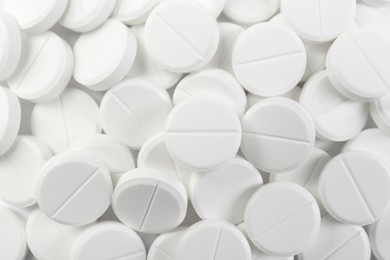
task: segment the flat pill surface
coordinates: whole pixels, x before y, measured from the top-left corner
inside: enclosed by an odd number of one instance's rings
[[[390,209],[388,209],[385,214],[381,217],[381,219],[376,222],[370,226],[369,226],[368,230],[368,234],[370,239],[372,249],[374,254],[377,258],[379,260],[384,260],[389,259],[390,255],[390,249],[388,246],[388,244],[390,233],[389,234],[390,228]]]
[[[238,38],[234,46],[232,57],[233,71],[238,80],[246,90],[256,95],[263,96],[274,96],[283,94],[295,87],[302,77],[306,67],[306,53],[305,48],[301,40],[292,30],[280,25],[269,23],[261,23],[252,26],[245,30]],[[281,73],[285,76],[280,77]],[[279,44],[275,45],[276,41]]]
[[[90,223],[94,221],[103,214],[108,207],[110,203],[112,191],[112,185],[109,173],[105,166],[101,165],[92,157],[75,153],[69,153],[56,156],[50,159],[45,165],[39,178],[37,186],[37,201],[41,210],[45,212],[51,219],[62,224],[73,225],[81,225]]]
[[[22,260],[25,258],[28,248],[27,248],[25,232],[24,228],[25,224],[21,216],[19,216],[7,209],[1,207],[0,212],[0,242],[2,246],[0,248],[0,258],[3,259]]]
[[[321,174],[319,185],[319,193],[322,201],[327,211],[336,219],[344,223],[352,225],[365,225],[370,224],[376,221],[383,215],[390,205],[390,172],[388,167],[382,160],[368,152],[347,152],[334,157],[326,166]]]
[[[141,24],[145,22],[149,14],[157,4],[163,1],[161,0],[145,0],[141,1],[137,0],[117,0],[117,2],[111,16],[118,19],[124,23],[128,25],[134,25]]]
[[[173,231],[159,235],[156,239],[152,244],[148,252],[148,260],[172,260],[176,259],[176,252],[181,238],[187,228],[185,227],[179,227]]]
[[[216,21],[208,11],[201,5],[195,1],[168,0],[163,2],[154,9],[147,19],[145,26],[145,39],[146,49],[154,61],[162,67],[173,72],[188,72],[198,69],[208,63],[217,50],[219,39],[218,25]]]
[[[271,183],[263,186],[256,191],[249,200],[245,210],[245,215],[244,219],[249,237],[256,247],[267,254],[279,256],[291,256],[299,253],[309,246],[318,233],[320,226],[320,214],[317,203],[311,194],[299,185],[291,183]]]
[[[165,128],[166,132],[165,142],[168,150],[172,157],[185,167],[195,170],[202,171],[206,171],[215,169],[234,157],[238,150],[241,140],[241,126],[239,118],[234,111],[227,107],[223,101],[207,97],[197,97],[181,103],[174,108],[167,119]]]
[[[247,111],[242,120],[243,134],[241,149],[246,158],[255,165],[258,169],[274,173],[278,173],[291,170],[299,166],[309,155],[314,144],[315,135],[314,124],[312,120],[305,110],[296,102],[286,98],[270,98],[258,103]]]

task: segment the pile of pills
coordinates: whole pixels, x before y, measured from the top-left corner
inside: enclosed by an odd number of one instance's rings
[[[371,260],[390,260],[390,0],[1,0],[0,6],[0,260]]]

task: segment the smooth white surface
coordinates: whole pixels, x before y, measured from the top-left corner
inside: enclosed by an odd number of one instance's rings
[[[265,253],[277,256],[291,256],[300,253],[305,250],[316,237],[320,227],[320,212],[317,204],[313,196],[306,190],[302,187],[296,184],[283,182],[264,185],[255,192],[249,200],[245,210],[244,220],[247,228],[248,235],[256,247]]]
[[[378,7],[386,6],[390,6],[390,1],[388,0],[361,0],[364,2],[370,5]]]
[[[1,41],[0,50],[0,81],[8,79],[15,71],[20,59],[21,53],[21,33],[19,28],[17,22],[13,16],[5,12],[0,11],[0,43]]]
[[[0,208],[0,244],[2,245],[0,248],[0,259],[19,260],[23,260],[27,253],[28,248],[27,248],[25,232],[25,221],[22,217],[17,215],[11,211],[4,208]]]
[[[59,36],[52,32],[48,31],[41,34],[27,36],[23,39],[22,52],[19,64],[16,71],[7,81],[10,88],[21,98],[35,102],[46,102],[51,100],[60,95],[71,79],[74,62],[74,58],[70,46]]]
[[[95,30],[81,35],[76,42],[73,49],[75,58],[75,62],[73,74],[74,79],[80,83],[93,90],[98,91],[106,90],[118,83],[127,75],[134,61],[137,50],[137,41],[134,35],[129,28],[119,21],[115,19],[108,19],[102,26]]]
[[[165,121],[172,107],[171,101],[168,93],[157,85],[145,79],[128,79],[115,86],[106,93],[100,105],[100,112],[103,128],[106,133],[120,140],[133,149],[140,149],[146,140],[154,134],[163,130]]]
[[[329,215],[322,217],[320,230],[316,238],[304,252],[298,255],[299,260],[327,259],[332,260],[343,260],[347,259],[362,260],[369,260],[371,255],[370,242],[365,231],[362,227],[343,224],[334,219]]]
[[[299,102],[309,113],[314,121],[317,137],[327,140],[339,142],[351,139],[361,132],[366,123],[368,116],[368,104],[347,99],[337,91],[329,80],[328,76],[326,71],[321,71],[310,77],[303,87]]]
[[[172,260],[176,259],[176,253],[180,240],[184,233],[187,228],[185,227],[179,227],[173,231],[159,235],[154,241],[151,246],[148,252],[147,260]]]
[[[239,23],[246,24],[253,24],[265,21],[272,17],[279,9],[280,4],[280,0],[227,0],[223,11],[226,16],[235,21]]]
[[[144,260],[146,259],[146,253],[144,245],[138,234],[128,227],[116,222],[100,222],[100,223],[93,225],[84,231],[78,238],[72,251],[72,255],[71,259],[76,260],[84,260],[89,259],[100,260],[113,259]]]
[[[251,260],[251,253],[249,245],[244,235],[236,227],[229,223],[221,220],[203,220],[189,227],[182,236],[176,252],[176,260],[238,260],[236,259],[245,260]]]
[[[332,45],[328,53],[326,64],[329,78],[338,91],[347,97],[354,100],[361,101],[367,101],[382,97],[389,93],[390,79],[390,75],[387,71],[390,65],[390,50],[388,47],[390,44],[390,34],[383,33],[381,30],[376,30],[373,28],[364,27],[347,31],[338,37]]]
[[[198,215],[203,219],[224,219],[234,224],[238,224],[242,222],[244,217],[244,209],[250,197],[263,183],[262,177],[259,172],[254,166],[244,159],[240,157],[236,157],[225,164],[217,170],[211,172],[194,174],[191,178],[189,189],[189,195],[193,206]]]
[[[300,165],[309,155],[313,147],[315,139],[315,131],[314,124],[309,115],[299,103],[287,98],[269,98],[258,103],[247,111],[242,120],[243,136],[241,149],[246,158],[259,169],[267,172],[278,173],[292,170]]]
[[[390,31],[390,18],[389,13],[390,15],[390,9],[388,8],[380,8],[367,5],[363,3],[358,3],[356,9],[356,13],[354,19],[354,25],[360,27],[364,26],[365,27],[374,27],[378,29],[382,29],[385,32],[389,33]]]
[[[306,66],[306,51],[301,39],[290,29],[281,25],[270,23],[259,23],[248,28],[239,36],[234,46],[232,57],[233,70],[236,77],[246,90],[256,95],[269,97],[284,94],[296,86],[303,76]]]
[[[219,41],[219,34],[218,25],[212,14],[207,11],[208,10],[195,1],[167,0],[160,4],[152,11],[147,20],[145,26],[145,42],[146,48],[150,56],[157,64],[163,68],[173,72],[188,72],[199,69],[210,61],[217,49]]]
[[[11,148],[5,154],[0,157],[0,197],[6,202],[12,205],[20,207],[28,207],[36,203],[35,192],[38,177],[41,173],[41,169],[45,163],[52,155],[48,146],[36,137],[30,136],[19,136],[16,140]]]
[[[372,250],[374,254],[378,260],[385,260],[390,258],[390,249],[388,245],[388,242],[390,238],[390,209],[388,209],[385,214],[381,217],[382,218],[370,226],[367,231],[370,239]]]
[[[117,217],[125,224],[129,226],[133,229],[144,233],[157,234],[169,231],[180,225],[186,214],[187,205],[188,199],[185,187],[177,178],[166,172],[158,169],[150,168],[138,168],[125,174],[120,178],[113,194],[112,202],[112,206]]]
[[[226,4],[226,0],[195,0],[199,3],[204,6],[207,10],[211,12],[216,19],[221,13],[224,8],[225,4]]]
[[[279,97],[283,97],[291,99],[295,101],[299,102],[299,98],[301,93],[301,88],[297,86],[295,87],[289,91],[281,95],[279,95]],[[264,100],[269,97],[266,97],[258,96],[251,93],[248,93],[247,96],[247,110],[259,102]]]
[[[71,225],[84,225],[93,222],[104,213],[110,204],[112,191],[112,184],[109,173],[106,167],[94,158],[83,154],[72,152],[55,156],[48,161],[43,168],[37,184],[36,193],[38,205],[42,211],[55,221],[62,224]]]
[[[337,0],[329,0],[325,1],[321,0],[281,0],[281,12],[290,26],[303,38],[308,41],[315,42],[323,42],[330,41],[336,38],[339,34],[348,29],[352,22],[355,14],[356,4],[356,0],[345,0],[341,1]]]
[[[21,109],[20,105],[19,100],[15,94],[7,88],[0,86],[0,155],[2,155],[7,152],[7,151],[12,145],[18,133],[20,125],[21,119]]]
[[[54,153],[59,153],[65,151],[73,142],[82,137],[87,135],[100,133],[101,129],[99,117],[99,109],[95,101],[87,94],[79,89],[69,88],[57,98],[51,102],[38,104],[33,109],[31,117],[31,130],[33,134],[49,145],[49,146]]]
[[[71,30],[78,32],[86,32],[94,30],[106,21],[113,10],[117,0],[92,0],[94,1],[86,0],[68,0],[69,2],[66,10],[60,20],[59,23],[63,26]]]
[[[390,136],[390,93],[385,96],[377,99],[371,102],[369,107],[370,109],[370,114],[373,120],[380,130],[384,132],[386,134]]]
[[[175,89],[173,97],[173,103],[175,106],[181,102],[197,96],[208,96],[220,99],[228,104],[241,118],[246,110],[246,104],[247,102],[244,90],[234,77],[229,73],[221,69],[214,69],[207,69],[192,73],[181,80]]]
[[[8,12],[14,16],[18,22],[21,29],[27,33],[41,33],[51,28],[60,18],[64,12],[67,6],[69,0],[42,0],[36,1],[14,0],[4,0],[4,10]]]
[[[150,13],[156,5],[164,0],[141,0],[143,1],[135,0],[117,0],[115,7],[111,15],[111,17],[118,19],[124,23],[128,25],[136,25],[144,23],[148,17]]]
[[[241,126],[239,118],[236,113],[221,101],[208,97],[197,97],[191,99],[176,106],[172,111],[166,121],[165,129],[166,133],[165,142],[169,153],[176,161],[187,168],[199,171],[208,171],[216,169],[235,156],[239,148],[241,141]]]
[[[319,192],[321,200],[329,214],[341,222],[352,225],[368,225],[378,220],[386,211],[390,205],[390,171],[386,164],[379,158],[367,152],[358,152],[352,151],[340,154],[332,159],[325,167],[322,171],[319,183]]]

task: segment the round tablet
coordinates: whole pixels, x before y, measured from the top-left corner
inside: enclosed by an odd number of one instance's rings
[[[75,244],[72,251],[72,255],[71,259],[78,260],[92,259],[97,260],[102,260],[113,259],[117,260],[121,259],[136,260],[146,260],[146,252],[144,244],[137,233],[122,224],[114,222],[102,222],[91,226],[80,235]]]
[[[376,221],[383,215],[390,205],[390,171],[387,165],[377,157],[367,152],[358,152],[352,151],[339,154],[330,161],[322,171],[319,183],[319,192],[322,202],[329,213],[338,220],[344,223],[352,225],[367,225]]]
[[[176,259],[179,260],[238,260],[236,259],[244,260],[251,260],[251,251],[248,242],[243,234],[233,225],[227,222],[220,220],[203,220],[189,227],[182,236],[179,243],[176,253]]]
[[[278,173],[292,170],[300,165],[309,155],[313,147],[315,139],[315,131],[314,124],[309,115],[299,103],[287,98],[269,98],[258,103],[247,111],[242,120],[243,136],[241,149],[246,158],[251,162],[259,169],[267,172]]]
[[[241,142],[241,126],[239,118],[235,112],[222,101],[208,97],[196,97],[181,103],[174,108],[168,118],[165,127],[166,133],[165,142],[169,153],[176,161],[187,168],[199,171],[207,171],[217,169],[224,163],[235,157]]]
[[[221,69],[215,69],[208,69],[192,73],[181,80],[174,91],[173,100],[173,104],[176,105],[183,101],[196,96],[208,96],[220,99],[228,104],[241,118],[245,111],[247,102],[244,90],[234,77],[229,73]]]
[[[96,0],[92,1],[86,0],[68,0],[69,2],[68,6],[66,10],[60,20],[59,23],[63,26],[71,30],[78,32],[86,32],[94,30],[106,21],[112,12],[116,4],[117,0]]]
[[[153,83],[145,79],[128,79],[109,90],[104,96],[100,106],[100,112],[104,131],[108,134],[120,140],[133,149],[140,149],[146,140],[154,134],[163,130],[166,119],[172,108],[172,104],[169,96],[165,89],[160,88]]]
[[[145,43],[147,51],[153,60],[161,67],[173,72],[189,72],[200,68],[209,62],[217,50],[219,39],[218,25],[216,21],[208,11],[201,5],[195,1],[169,0],[160,4],[152,11],[147,20],[145,26]]]
[[[151,246],[148,252],[148,256],[147,259],[150,260],[172,260],[176,259],[176,252],[181,238],[185,232],[186,228],[184,227],[179,227],[173,231],[159,235],[154,241]]]
[[[291,256],[300,253],[305,250],[316,237],[320,227],[320,212],[317,204],[313,196],[304,188],[296,184],[283,182],[264,185],[256,191],[249,200],[246,207],[244,215],[244,219],[247,229],[248,235],[256,247],[265,253],[277,256]]]
[[[72,226],[59,224],[51,220],[46,214],[39,210],[36,210],[30,214],[27,220],[26,227],[26,237],[28,246],[33,255],[40,260],[69,260],[72,247],[76,239],[87,226]]]
[[[386,8],[379,8],[367,5],[363,3],[358,3],[356,9],[356,13],[354,19],[354,25],[358,27],[367,27],[367,26],[371,27],[375,27],[376,29],[380,29],[388,33],[390,32],[390,18],[389,13],[390,15],[390,9]]]
[[[21,37],[20,30],[18,26],[17,22],[14,17],[7,13],[0,10],[0,42],[2,43],[0,46],[0,81],[8,79],[15,71],[19,62],[21,54]]]
[[[170,155],[166,147],[165,142],[165,132],[159,132],[148,139],[141,148],[138,155],[137,160],[137,168],[156,168],[172,174],[180,179],[187,188],[189,182],[193,172],[189,170],[176,163]]]
[[[281,0],[281,12],[289,25],[304,39],[313,42],[323,42],[330,41],[336,38],[339,34],[348,29],[353,20],[355,14],[356,4],[356,0],[346,0],[341,2],[337,0],[326,1],[318,0]]]
[[[35,102],[46,102],[51,100],[60,95],[71,79],[74,62],[72,51],[69,45],[61,38],[53,32],[48,31],[41,34],[27,36],[23,41],[22,54],[17,70],[7,81],[9,88],[15,92],[18,97]]]
[[[50,148],[37,138],[32,136],[19,136],[7,153],[0,157],[0,197],[9,204],[20,207],[29,207],[36,203],[35,191],[37,180],[41,172],[42,167],[51,156]]]
[[[52,101],[47,103],[36,104],[31,115],[31,130],[33,134],[48,144],[51,149],[54,153],[59,153],[64,151],[76,140],[86,135],[101,133],[101,129],[99,117],[99,109],[95,101],[87,94],[79,89],[69,88],[64,91],[59,97]]]
[[[158,169],[148,168],[137,168],[125,174],[120,178],[113,194],[112,203],[113,208],[116,215],[122,222],[137,231],[145,233],[156,234],[169,231],[180,225],[186,215],[187,203],[188,200],[186,190],[182,183],[175,177],[170,174]]]
[[[51,158],[45,165],[38,180],[37,189],[37,201],[41,210],[53,220],[62,224],[71,225],[82,225],[90,223],[94,221],[104,213],[110,204],[112,189],[112,185],[109,173],[105,166],[100,164],[97,160],[84,154],[72,153],[66,153]]]
[[[253,24],[265,21],[272,17],[279,9],[280,4],[280,0],[259,0],[255,1],[251,0],[227,0],[223,10],[224,14],[233,20],[239,23],[246,24]]]
[[[51,28],[60,18],[64,12],[68,4],[68,0],[54,0],[36,1],[14,0],[4,0],[4,10],[8,12],[15,17],[21,29],[27,33],[32,34],[41,33]]]
[[[7,151],[12,145],[18,133],[20,125],[21,119],[21,109],[20,105],[19,100],[13,92],[8,89],[4,87],[0,86],[0,156],[7,152]]]
[[[251,164],[243,158],[236,157],[221,167],[217,170],[205,173],[194,174],[191,179],[189,187],[189,195],[193,206],[199,216],[203,219],[223,219],[235,224],[240,224],[243,220],[243,213],[247,202],[250,197],[263,183],[262,177],[257,169]]]
[[[384,96],[389,93],[390,83],[390,76],[387,72],[390,65],[390,34],[383,33],[382,31],[371,28],[361,28],[348,31],[339,36],[332,45],[328,53],[326,65],[329,78],[338,91],[347,97],[354,100],[361,101],[366,101],[375,99]]]
[[[283,97],[291,99],[295,101],[299,102],[299,98],[301,93],[301,88],[297,86],[295,87],[289,91],[281,95],[279,95],[279,97]],[[258,96],[251,93],[248,93],[247,96],[247,109],[248,109],[255,105],[259,102],[264,100],[269,97],[266,97]]]
[[[225,5],[226,1],[227,0],[195,0],[199,3],[204,6],[207,10],[211,12],[216,19],[221,13]]]
[[[0,259],[19,260],[23,260],[25,257],[28,249],[27,247],[25,233],[24,220],[19,216],[8,210],[4,208],[0,208],[0,244],[2,245],[0,248]]]
[[[369,226],[368,230],[368,234],[370,239],[372,250],[374,254],[378,260],[385,260],[390,258],[390,249],[388,243],[390,236],[390,209],[388,209],[384,215],[376,222]]]
[[[306,53],[305,48],[300,38],[291,30],[284,26],[270,23],[261,23],[252,26],[245,30],[238,38],[234,46],[232,57],[233,71],[238,80],[246,90],[256,95],[263,96],[274,96],[283,94],[287,92],[297,85],[303,76],[306,66]]]
[[[352,259],[361,260],[369,260],[371,255],[370,242],[365,231],[362,227],[356,226],[346,225],[335,220],[328,214],[321,219],[321,225],[320,230],[317,236],[310,246],[302,253],[297,256],[299,260],[327,259],[336,260]]]
[[[115,7],[111,15],[111,17],[118,19],[124,23],[128,25],[134,25],[141,24],[145,22],[148,16],[155,6],[163,0],[145,0],[141,1],[137,0],[117,0]]]
[[[373,120],[380,130],[384,132],[385,134],[390,135],[390,93],[385,96],[377,99],[372,102],[370,102],[370,114]]]
[[[73,49],[75,58],[75,64],[73,74],[74,79],[78,82],[93,90],[98,91],[106,90],[118,83],[127,75],[134,61],[137,50],[137,42],[133,33],[124,24],[114,19],[110,19],[96,30],[83,34],[79,37],[75,44]]]
[[[348,99],[339,93],[330,82],[326,71],[325,70],[315,74],[306,81],[300,96],[300,104],[304,106],[309,113],[314,121],[317,137],[327,140],[339,142],[351,139],[361,132],[366,123],[369,112],[367,103],[359,102]]]

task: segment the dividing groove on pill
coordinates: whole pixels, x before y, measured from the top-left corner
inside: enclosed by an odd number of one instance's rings
[[[235,67],[236,66],[239,67],[253,65],[259,63],[271,61],[281,59],[287,59],[294,56],[299,55],[305,53],[300,50],[295,50],[297,51],[292,51],[284,53],[258,58],[254,58],[256,59],[240,62],[236,63]]]
[[[309,144],[312,142],[308,140],[299,139],[299,138],[288,137],[276,136],[276,135],[260,133],[256,132],[244,131],[243,134],[257,137],[265,139],[288,142],[300,144]]]
[[[358,231],[354,233],[342,242],[339,246],[334,249],[321,259],[322,260],[326,260],[333,256],[334,254],[345,246],[361,233],[362,231],[358,230],[360,231]]]
[[[143,215],[142,219],[140,223],[139,229],[142,230],[143,230],[151,209],[155,200],[157,192],[159,188],[159,184],[157,183],[153,189],[152,193],[147,205],[145,212]]]

